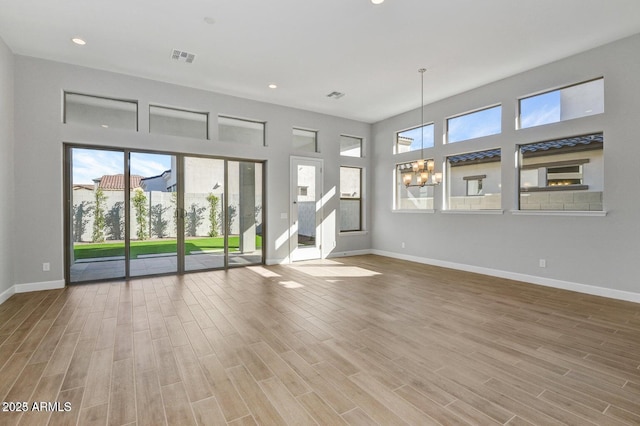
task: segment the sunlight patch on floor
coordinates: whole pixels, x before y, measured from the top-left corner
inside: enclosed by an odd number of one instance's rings
[[[280,277],[281,275],[274,272],[262,266],[250,266],[246,268],[266,278],[276,277]]]
[[[305,286],[295,281],[282,281],[278,283],[282,286],[290,289],[301,288]]]

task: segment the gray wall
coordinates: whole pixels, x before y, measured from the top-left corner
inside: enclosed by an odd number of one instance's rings
[[[13,286],[14,282],[13,265],[12,240],[13,233],[14,179],[13,153],[14,149],[14,61],[13,54],[0,38],[0,175],[0,182],[2,182],[2,199],[0,211],[0,295]]]
[[[326,193],[335,186],[335,195],[326,203],[325,217],[339,210],[339,141],[341,133],[362,136],[368,144],[371,128],[369,124],[154,81],[23,56],[15,56],[15,142],[15,203],[20,209],[14,224],[16,239],[14,255],[10,257],[15,265],[15,283],[46,282],[63,279],[63,142],[180,152],[261,160],[266,160],[266,190],[267,198],[266,255],[268,262],[280,262],[288,256],[288,244],[275,248],[275,239],[288,232],[289,218],[281,219],[281,213],[289,213],[289,173],[290,155],[310,156],[325,159],[324,188]],[[95,95],[139,100],[139,132],[62,123],[62,94],[64,90]],[[210,140],[148,134],[148,107],[150,103],[210,113]],[[219,142],[216,118],[218,114],[249,118],[267,122],[266,147]],[[334,228],[323,236],[325,254],[367,249],[371,246],[369,234],[342,237]],[[292,127],[318,129],[320,153],[292,152]],[[51,262],[51,272],[42,272],[42,262]],[[364,167],[369,164],[370,158],[356,160]]]
[[[425,121],[435,120],[436,141],[440,141],[445,117],[497,103],[503,104],[503,130],[501,134],[447,145],[438,142],[425,156],[434,158],[439,166],[446,155],[502,147],[502,204],[504,215],[442,213],[442,187],[436,189],[436,213],[393,213],[391,174],[395,163],[414,159],[414,153],[393,155],[394,132],[420,124],[420,110],[414,110],[374,124],[373,205],[373,249],[381,253],[433,263],[450,264],[463,268],[534,277],[542,280],[575,283],[640,294],[639,274],[640,198],[636,195],[639,182],[638,163],[640,152],[638,137],[638,120],[640,116],[640,34],[426,106]],[[604,187],[605,217],[570,215],[565,216],[512,214],[517,198],[516,178],[513,158],[516,144],[539,141],[604,131]],[[604,76],[605,88],[605,113],[554,124],[521,130],[514,130],[517,97],[594,78]],[[539,259],[546,259],[546,268],[539,268]]]

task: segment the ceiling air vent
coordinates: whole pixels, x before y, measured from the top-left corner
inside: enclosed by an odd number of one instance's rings
[[[346,94],[336,91],[334,91],[326,95],[327,97],[335,99],[339,99],[345,95]]]
[[[172,53],[172,59],[181,62],[191,63],[193,62],[195,58],[195,54],[189,53],[187,52],[174,49]]]

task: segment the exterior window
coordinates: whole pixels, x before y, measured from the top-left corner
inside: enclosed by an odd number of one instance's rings
[[[447,209],[452,210],[501,210],[501,149],[490,149],[492,150],[481,151],[455,155],[447,157],[447,180],[448,196]]]
[[[247,144],[257,146],[265,146],[265,123],[263,122],[235,118],[224,116],[218,116],[218,135],[219,141],[223,142]]]
[[[362,230],[362,169],[354,167],[340,167],[340,232],[358,231]]]
[[[604,112],[604,79],[599,79],[528,97],[519,100],[519,118],[520,128],[526,128],[564,121],[576,118],[599,114]]]
[[[483,179],[486,178],[486,174],[481,176],[473,177],[465,177],[466,183],[466,196],[478,196],[483,195]]]
[[[362,139],[360,138],[341,135],[340,138],[340,155],[350,157],[362,157]]]
[[[523,145],[519,146],[520,210],[571,211],[602,211],[604,182],[603,169],[603,133],[598,133]]]
[[[501,106],[499,105],[447,119],[447,139],[448,143],[452,143],[501,133]]]
[[[138,106],[136,101],[132,101],[107,98],[64,92],[64,123],[88,125],[97,127],[108,128],[115,128],[133,130],[137,131],[138,127],[137,110]]]
[[[394,210],[434,210],[433,186],[418,186],[414,184],[413,186],[406,186],[403,181],[403,175],[407,173],[412,173],[412,163],[402,163],[396,165],[395,172],[395,185],[396,189]],[[431,159],[425,159],[425,162],[434,161]]]
[[[396,145],[395,154],[419,150],[423,148],[430,148],[434,146],[434,124],[428,124],[426,125],[402,131],[396,133]]]
[[[318,152],[317,147],[317,131],[308,130],[293,128],[293,148],[295,151]]]
[[[149,107],[149,133],[188,137],[203,139],[208,139],[208,113],[196,112],[151,105]]]

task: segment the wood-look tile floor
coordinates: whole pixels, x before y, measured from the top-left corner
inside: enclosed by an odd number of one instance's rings
[[[290,266],[253,267],[214,272],[68,287],[64,289],[14,295],[0,307],[0,400],[11,402],[61,402],[60,411],[0,412],[1,425],[55,425],[324,424],[419,424],[600,425],[640,424],[640,305],[373,256],[361,256],[337,260],[303,263]]]

